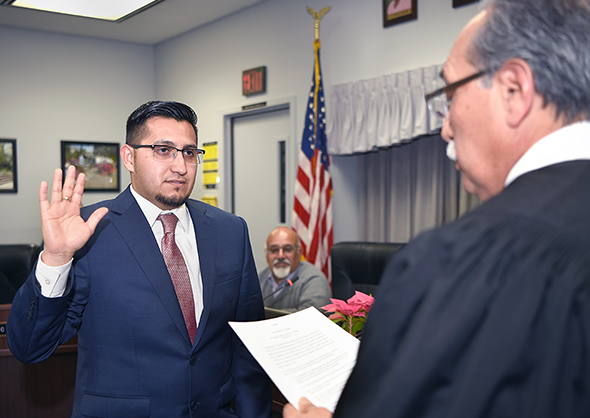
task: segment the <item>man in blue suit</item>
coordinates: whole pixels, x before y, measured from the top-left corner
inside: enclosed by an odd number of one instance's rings
[[[263,371],[231,330],[227,321],[250,321],[264,318],[263,305],[246,224],[243,219],[189,198],[203,152],[197,148],[197,116],[189,106],[175,102],[148,102],[133,112],[127,122],[127,139],[120,152],[122,162],[131,174],[131,186],[114,199],[80,209],[84,187],[85,174],[76,175],[73,166],[68,169],[62,188],[62,170],[56,170],[49,203],[47,182],[41,183],[40,196],[44,249],[33,272],[15,297],[8,322],[7,342],[15,356],[24,363],[45,360],[59,345],[78,335],[78,364],[72,417],[271,417],[270,383]],[[180,252],[186,280],[183,294],[179,292],[173,269],[168,270],[164,239],[169,233],[159,215],[171,213],[178,219],[171,238]],[[190,301],[190,309],[185,308],[179,301]]]

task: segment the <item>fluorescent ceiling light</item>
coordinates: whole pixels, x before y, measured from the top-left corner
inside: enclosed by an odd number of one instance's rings
[[[85,0],[16,0],[9,5],[18,7],[86,17],[113,21],[117,21],[130,16],[150,7],[164,0],[97,0],[93,1]]]

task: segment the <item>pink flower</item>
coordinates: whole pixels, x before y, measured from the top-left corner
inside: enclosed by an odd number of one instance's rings
[[[354,313],[354,309],[345,302],[341,300],[337,299],[331,299],[333,298],[329,299],[334,303],[323,306],[322,308],[328,312],[334,312],[338,314],[345,315],[351,315]]]
[[[355,295],[348,300],[348,305],[356,306],[358,311],[362,309],[368,314],[374,302],[374,297],[370,296],[358,291],[355,291]]]
[[[348,332],[359,338],[366,319],[367,315],[371,308],[374,301],[374,298],[361,292],[356,291],[354,296],[349,298],[347,302],[337,299],[330,299],[332,303],[324,306],[320,308],[331,314],[328,318],[339,325]]]
[[[328,315],[328,319],[335,321],[333,322],[338,322],[342,320],[346,320],[346,317],[343,315],[339,313],[334,313],[329,316]]]

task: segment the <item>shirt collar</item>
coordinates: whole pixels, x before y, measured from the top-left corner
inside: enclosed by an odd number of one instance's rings
[[[528,149],[525,153],[516,163],[509,172],[505,182],[505,188],[517,178],[527,173],[547,166],[569,161],[590,159],[590,121],[583,121],[565,126],[555,131],[541,139]]]
[[[186,231],[188,231],[189,221],[189,216],[186,204],[172,210],[163,211],[151,202],[146,199],[134,190],[133,186],[131,186],[130,190],[145,216],[150,226],[153,228],[157,221],[157,217],[162,213],[174,213],[178,217],[181,227]]]

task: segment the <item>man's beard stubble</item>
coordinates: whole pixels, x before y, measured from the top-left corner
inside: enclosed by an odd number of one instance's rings
[[[183,197],[176,198],[172,197],[167,197],[161,194],[157,194],[155,198],[159,202],[164,205],[172,209],[180,207],[188,201],[190,194]]]

